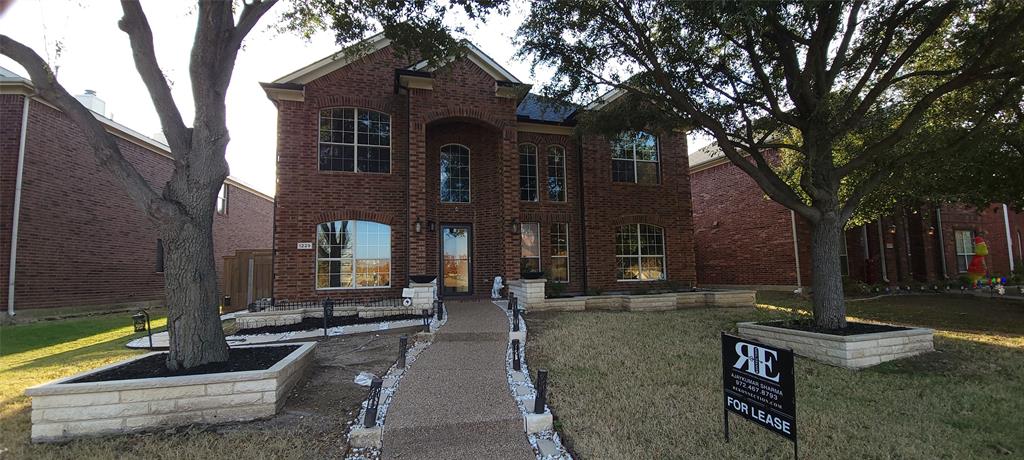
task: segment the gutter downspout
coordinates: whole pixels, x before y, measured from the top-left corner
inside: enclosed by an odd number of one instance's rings
[[[935,213],[936,217],[937,234],[939,242],[939,247],[940,261],[942,265],[942,271],[943,279],[949,279],[947,265],[944,243],[944,240],[942,226],[941,207],[936,207]]]
[[[878,233],[879,247],[880,257],[880,261],[882,280],[887,283],[890,281],[887,275],[886,256],[886,249],[884,239],[884,234],[882,226],[882,221],[881,217],[878,221],[878,227],[877,225]]]
[[[799,250],[797,231],[795,216],[795,211],[790,210],[791,216],[791,225],[793,246],[796,272],[796,280],[798,288],[802,289],[802,285]]]
[[[1005,233],[1007,242],[1009,265],[1010,272],[1015,271],[1015,264],[1014,260],[1012,246],[1013,248],[1013,242],[1010,227],[1007,204],[1003,204],[1002,207],[1004,218]]]
[[[18,158],[16,177],[15,194],[13,202],[13,212],[10,249],[7,308],[9,317],[15,316],[15,293],[17,245],[20,215],[20,205],[22,190],[28,117],[30,97],[25,94],[24,98],[21,130],[19,139]]]

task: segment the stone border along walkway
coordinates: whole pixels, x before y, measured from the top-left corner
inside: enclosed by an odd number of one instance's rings
[[[553,417],[549,406],[545,405],[545,414],[533,414],[536,395],[536,390],[533,384],[529,368],[526,362],[525,355],[527,329],[525,319],[521,318],[519,332],[512,332],[512,313],[502,301],[496,300],[492,302],[504,312],[508,320],[509,334],[509,344],[506,356],[506,369],[508,380],[509,390],[517,402],[517,406],[522,414],[524,422],[524,428],[539,460],[571,460],[572,456],[565,449],[558,434],[553,427]],[[512,339],[520,339],[520,363],[521,371],[515,371],[512,364],[513,356]]]
[[[508,325],[507,316],[495,310],[490,300],[446,302],[449,323],[434,334],[431,346],[422,353],[408,375],[403,375],[400,386],[389,406],[389,413],[382,431],[382,449],[378,451],[355,451],[350,458],[376,458],[377,454],[386,459],[471,459],[492,458],[532,460],[537,456],[523,429],[523,417],[507,387]]]

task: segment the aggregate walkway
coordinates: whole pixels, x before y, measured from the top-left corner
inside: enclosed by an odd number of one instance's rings
[[[431,346],[422,352],[403,377],[386,415],[382,449],[383,459],[536,459],[524,430],[522,417],[508,389],[505,359],[508,340],[508,324],[506,315],[490,301],[446,302],[448,321],[437,333]]]

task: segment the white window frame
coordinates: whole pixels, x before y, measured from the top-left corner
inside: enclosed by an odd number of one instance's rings
[[[548,280],[557,283],[568,283],[571,281],[570,258],[570,241],[569,224],[565,222],[555,222],[550,225],[553,226],[560,226],[564,229],[565,241],[565,256],[559,256],[555,255],[555,249],[554,244],[555,240],[553,231],[549,237],[551,246],[551,258],[556,259],[565,258],[566,276],[565,280]],[[552,267],[555,265],[552,262]]]
[[[394,267],[392,262],[391,245],[392,230],[391,225],[370,221],[360,221],[356,219],[342,219],[337,221],[330,221],[322,222],[317,224],[314,236],[314,276],[313,283],[316,291],[333,291],[352,290],[383,289],[390,288],[393,277]],[[319,262],[324,261],[345,260],[342,258],[319,258],[319,233],[320,225],[331,222],[339,222],[346,221],[352,222],[351,229],[353,242],[352,259],[352,285],[347,287],[326,287],[322,288],[317,286],[317,281],[319,278]],[[389,236],[388,246],[389,250],[388,258],[389,264],[388,284],[377,286],[358,286],[357,279],[357,267],[359,258],[356,257],[358,238],[357,222],[367,222],[380,225],[384,225],[388,228]]]
[[[975,254],[974,240],[975,235],[973,230],[954,230],[955,242],[954,249],[955,249],[957,264],[957,273],[966,273],[968,272],[971,260]],[[960,261],[962,257],[964,262],[964,269],[960,271]],[[970,247],[969,252],[961,247],[962,242],[965,249],[969,243]],[[961,240],[961,235],[967,234],[967,240]]]
[[[317,115],[318,126],[317,133],[317,168],[319,172],[342,173],[379,174],[391,174],[393,170],[393,132],[391,129],[391,125],[392,114],[375,110],[349,106],[338,106],[336,107],[323,107],[318,110]],[[358,139],[359,111],[379,113],[387,116],[389,129],[388,142],[387,146],[389,153],[388,172],[359,171],[358,160],[358,149],[360,146],[367,147],[384,147],[380,145],[359,144]],[[353,117],[354,122],[353,129],[353,144],[321,141],[320,136],[322,125],[322,120],[321,113],[326,110],[333,110],[336,109],[353,109]],[[338,145],[351,145],[353,148],[353,171],[346,171],[329,169],[325,170],[320,168],[320,148],[321,144]]]
[[[216,213],[219,215],[225,216],[228,214],[229,198],[228,184],[224,183],[220,189],[217,196]]]
[[[539,149],[537,145],[532,143],[521,143],[517,146],[519,165],[519,200],[525,202],[540,202],[539,171]],[[534,163],[533,168],[534,189],[535,197],[533,200],[526,200],[522,198],[523,186],[522,163],[522,159],[524,155],[522,149],[525,146],[531,146],[533,150]]]
[[[639,223],[631,224],[619,225],[615,227],[616,234],[621,227],[635,227],[637,231],[637,255],[620,255],[616,254],[616,260],[615,269],[617,272],[618,263],[618,259],[623,258],[639,258],[639,267],[643,268],[643,258],[662,258],[662,277],[659,279],[651,279],[647,280],[641,279],[621,279],[617,278],[617,282],[656,282],[668,280],[667,251],[667,244],[664,227],[652,224]],[[657,228],[661,231],[662,251],[662,255],[643,255],[643,246],[640,242],[640,225],[648,225]]]
[[[543,253],[541,241],[540,224],[539,222],[525,222],[520,224],[520,259],[537,259],[537,271],[542,271],[542,255]],[[537,239],[536,243],[537,255],[528,257],[523,255],[522,246],[523,242],[522,239],[523,229],[528,226],[535,226],[536,230],[535,234]]]
[[[618,181],[612,178],[612,182],[626,184],[630,183],[648,186],[657,185],[661,185],[661,176],[660,161],[661,157],[660,146],[660,137],[645,131],[633,131],[621,134],[619,139],[627,135],[633,137],[633,141],[631,143],[630,158],[615,158],[615,149],[617,145],[616,141],[612,141],[612,161],[628,161],[632,162],[634,175],[632,182]],[[653,137],[655,142],[655,152],[658,160],[638,160],[636,156],[637,145],[636,138],[637,134],[644,134]],[[650,163],[654,163],[656,167],[657,182],[654,184],[640,184],[638,177],[637,162]]]
[[[562,203],[567,202],[568,198],[567,181],[566,160],[567,158],[565,149],[563,146],[555,144],[547,146],[547,186],[547,200],[553,202]],[[555,200],[551,199],[551,170],[552,170],[551,161],[552,154],[556,149],[561,155],[561,174],[560,178],[562,183],[562,194],[563,196],[561,200]]]
[[[472,152],[467,145],[455,143],[449,143],[441,146],[439,150],[439,177],[438,175],[439,185],[438,200],[442,203],[447,203],[462,204],[472,202]],[[456,146],[464,148],[466,152],[467,181],[468,180],[466,189],[467,195],[467,201],[447,201],[442,199],[441,193],[441,189],[444,185],[440,176],[441,157],[444,153],[444,148],[450,146]]]

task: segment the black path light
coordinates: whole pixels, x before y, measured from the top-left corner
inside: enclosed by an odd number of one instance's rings
[[[406,366],[407,348],[408,342],[408,338],[405,334],[399,337],[399,349],[398,368],[404,369]]]
[[[382,386],[382,378],[376,377],[371,381],[370,391],[367,400],[363,424],[364,428],[370,428],[376,425],[376,421],[379,404],[379,400]]]
[[[421,312],[423,322],[424,332],[430,332],[430,323],[431,317],[429,309],[422,309]]]
[[[512,364],[513,370],[517,371],[521,371],[521,365],[520,342],[518,339],[514,339],[511,341],[512,347]]]
[[[132,316],[135,332],[147,332],[149,341],[149,348],[154,349],[150,321],[150,317],[147,311],[143,310],[137,310],[139,311]]]
[[[534,412],[536,414],[541,414],[545,413],[548,371],[544,369],[538,369],[536,388],[537,394],[535,399]]]
[[[513,308],[514,303],[515,305],[516,299],[515,294],[509,291],[508,296],[507,310],[511,311]]]
[[[520,327],[519,320],[520,313],[517,304],[514,304],[512,312],[512,322],[513,320],[512,331],[515,332],[520,331]]]
[[[444,318],[444,304],[443,299],[435,299],[434,304],[435,302],[435,308],[436,316],[438,321],[442,321]]]
[[[329,320],[333,317],[334,311],[334,304],[333,300],[328,298],[323,303],[323,320],[324,338],[328,337],[328,332]]]

